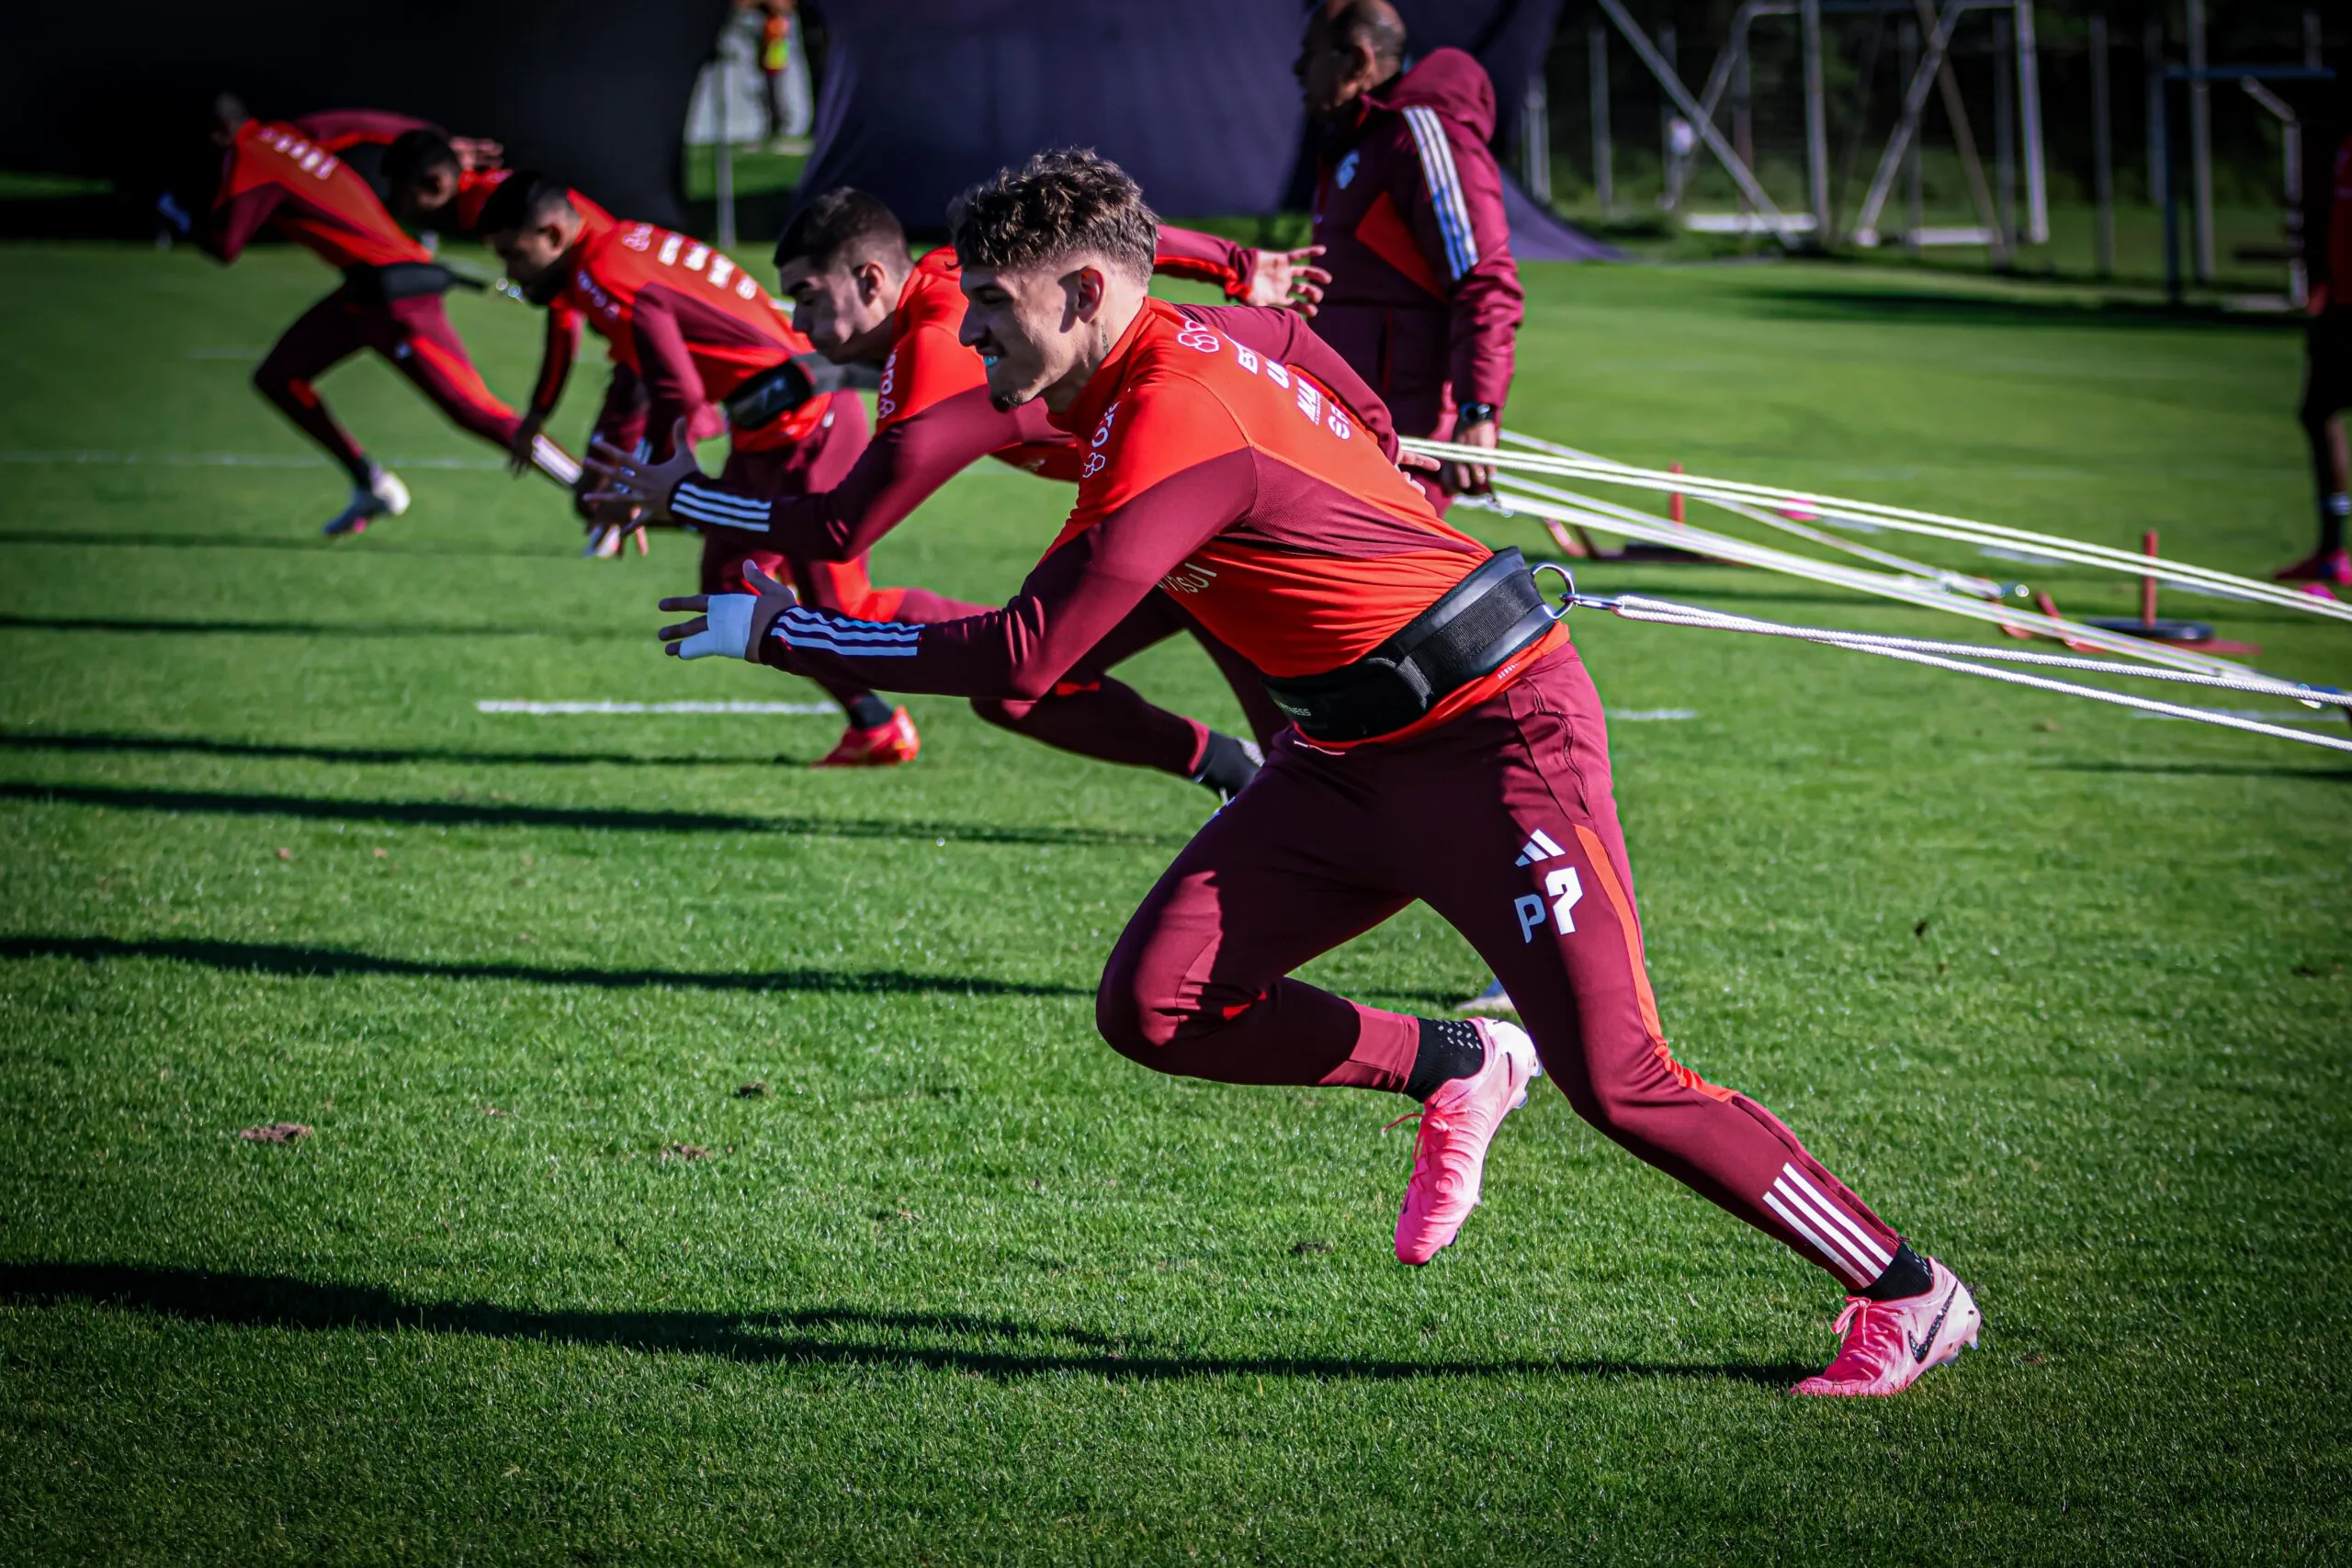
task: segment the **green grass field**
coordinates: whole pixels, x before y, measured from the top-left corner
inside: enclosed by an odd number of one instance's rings
[[[657,659],[651,599],[691,582],[689,545],[592,565],[551,491],[507,478],[378,364],[335,372],[324,390],[417,492],[411,517],[335,546],[315,536],[343,488],[245,385],[262,348],[329,280],[306,255],[259,252],[226,274],[187,254],[64,247],[1,250],[0,652],[0,1558],[12,1562],[1517,1562],[2346,1561],[2352,1222],[2352,773],[2333,754],[1820,649],[1577,617],[1593,673],[1621,723],[1614,756],[1664,1012],[1686,1061],[1772,1105],[1903,1230],[1978,1285],[1984,1348],[1895,1402],[1821,1406],[1781,1392],[1832,1349],[1825,1279],[1590,1134],[1547,1087],[1498,1140],[1483,1211],[1426,1271],[1388,1253],[1412,1140],[1390,1096],[1223,1089],[1146,1073],[1094,1038],[1091,990],[1125,917],[1205,811],[1200,790],[1051,754],[922,697],[922,760],[875,777],[812,773],[831,717],[482,714],[485,698],[815,701],[775,673]],[[1953,511],[2262,570],[2307,545],[2292,330],[2100,309],[2094,299],[1858,268],[1532,269],[1515,423],[1608,454]],[[963,477],[877,551],[875,576],[988,599],[1017,583],[1067,498],[1022,474]],[[1465,945],[1417,908],[1310,971],[1375,1003],[1429,1010],[1484,980]],[[1585,579],[1781,616],[1951,636],[1959,626],[1727,569],[1598,568]],[[2183,600],[2297,677],[2352,682],[2352,637],[2293,616]],[[461,297],[452,309],[496,387],[525,388],[539,328],[520,306]],[[1163,701],[1238,722],[1199,653],[1170,647],[1129,667]],[[2132,585],[2036,571],[2069,611],[2124,611]],[[236,1137],[281,1118],[317,1129],[291,1147]],[[584,373],[560,425],[576,440],[595,389]]]

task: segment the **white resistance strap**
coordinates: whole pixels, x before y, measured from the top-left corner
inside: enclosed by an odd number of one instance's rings
[[[1467,498],[1463,502],[1508,513],[1524,512],[1645,540],[1689,548],[1711,557],[2007,627],[2010,626],[2168,667],[2226,676],[2240,672],[2242,667],[2225,660],[2114,631],[2005,608],[1967,594],[1953,592],[1921,579],[1861,570],[1817,560],[1690,525],[1676,525],[1646,513],[1507,475],[1498,475],[1496,495],[1487,501]]]
[[[1635,595],[1605,597],[1578,594],[1565,570],[1547,564],[1536,570],[1554,571],[1570,582],[1569,604],[1601,609],[1628,620],[1794,639],[1881,656],[2052,693],[2081,697],[2170,717],[2206,723],[2339,751],[2352,752],[2352,739],[2317,735],[2258,720],[1986,666],[1984,661],[2013,662],[2181,683],[2290,699],[2310,706],[2352,710],[2352,694],[2305,687],[2254,675],[2226,676],[2142,667],[2055,654],[1786,625]]]
[[[1905,575],[1921,578],[1945,590],[1993,602],[2027,594],[2023,584],[1997,582],[1973,574],[1957,572],[1849,540],[1761,507],[1737,503],[1710,495],[1694,498],[1722,510],[1825,547]],[[1615,465],[1597,455],[1511,430],[1500,430],[1498,438],[1511,445],[1579,461]],[[1532,485],[1531,489],[1557,496],[1564,493]]]
[[[1492,467],[1766,507],[1802,507],[1826,517],[1840,517],[1885,529],[2044,556],[2055,560],[2139,577],[2153,576],[2185,590],[2261,604],[2352,623],[2352,604],[2169,558],[2139,555],[2078,540],[1953,517],[1790,490],[1529,451],[1506,451],[1409,438],[1402,443],[1407,450],[1442,460]]]

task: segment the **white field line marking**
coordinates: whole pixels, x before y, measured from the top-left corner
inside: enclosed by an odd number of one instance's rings
[[[267,468],[323,468],[331,466],[323,457],[212,452],[151,452],[93,450],[0,450],[0,465],[219,467],[245,467]],[[504,460],[492,457],[390,456],[380,460],[390,468],[492,470],[504,468]]]
[[[717,714],[723,715],[790,715],[811,716],[838,715],[840,708],[828,704],[735,701],[677,701],[655,703],[600,701],[539,701],[514,699],[483,699],[476,703],[478,712],[539,716]]]
[[[1677,721],[1692,719],[1699,716],[1697,710],[1683,708],[1657,708],[1658,709],[1607,710],[1604,716],[1607,720],[1613,723],[1656,721]]]
[[[2257,720],[2277,724],[2332,725],[2343,722],[2343,716],[2337,713],[2286,712],[2271,709],[2200,707],[2199,711],[2222,716]],[[2134,713],[2133,717],[2177,722],[2186,721],[2168,715],[2147,713]]]

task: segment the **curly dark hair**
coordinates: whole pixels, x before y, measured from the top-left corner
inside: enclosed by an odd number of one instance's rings
[[[1132,178],[1115,164],[1089,149],[1065,149],[1035,154],[1017,169],[1009,168],[963,192],[948,209],[952,242],[964,264],[989,270],[1036,265],[1084,251],[1098,254],[1124,267],[1136,281],[1148,280],[1157,249],[1159,220]]]

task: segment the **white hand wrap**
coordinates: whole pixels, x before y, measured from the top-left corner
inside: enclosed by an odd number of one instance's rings
[[[690,660],[717,654],[752,660],[756,654],[749,646],[752,615],[758,597],[752,594],[718,594],[710,596],[707,612],[707,628],[678,643],[679,657]]]

